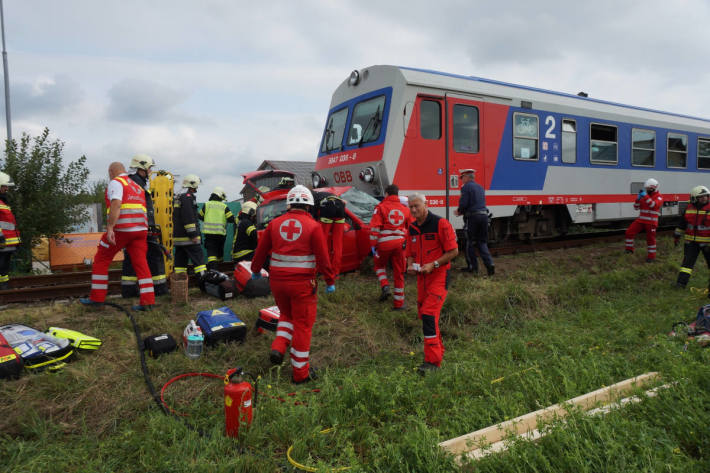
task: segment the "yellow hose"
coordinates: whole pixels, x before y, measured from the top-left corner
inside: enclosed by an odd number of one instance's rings
[[[304,465],[298,462],[292,458],[291,454],[294,448],[295,443],[289,447],[286,454],[289,462],[296,468],[304,471],[311,472],[316,472],[319,471],[315,468]],[[352,467],[340,467],[329,470],[332,472],[346,471]],[[325,434],[331,432],[335,429],[329,428],[321,431],[318,433]]]

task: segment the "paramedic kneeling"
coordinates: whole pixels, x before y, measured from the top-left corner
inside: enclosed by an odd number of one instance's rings
[[[443,359],[444,349],[439,328],[440,312],[447,294],[448,278],[450,263],[458,254],[458,249],[455,232],[449,221],[428,211],[425,196],[418,193],[409,196],[409,207],[411,215],[415,220],[409,227],[407,250],[407,273],[417,275],[417,300],[418,314],[422,322],[424,341],[424,362],[418,367],[418,372],[423,375],[428,371],[439,369]]]
[[[305,186],[297,185],[288,192],[287,198],[288,212],[270,222],[259,240],[251,265],[254,279],[258,278],[267,256],[271,255],[270,272],[270,286],[280,313],[276,336],[271,346],[270,361],[274,364],[281,364],[287,348],[291,344],[290,355],[293,375],[292,380],[297,385],[316,378],[314,370],[309,367],[309,355],[312,331],[317,309],[317,290],[316,277],[317,271],[324,275],[327,286],[326,293],[335,292],[334,278],[323,233],[320,226],[307,211],[314,203],[312,194]]]

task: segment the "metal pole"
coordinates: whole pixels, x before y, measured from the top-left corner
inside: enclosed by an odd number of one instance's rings
[[[0,0],[0,27],[2,34],[2,52],[4,75],[4,83],[5,105],[6,116],[7,138],[8,141],[12,139],[11,126],[10,98],[9,95],[9,79],[7,55],[5,43],[4,14],[3,0]]]

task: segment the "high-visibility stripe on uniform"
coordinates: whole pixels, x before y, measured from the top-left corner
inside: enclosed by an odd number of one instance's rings
[[[680,272],[686,273],[688,274],[692,274],[692,268],[682,267],[680,268]]]

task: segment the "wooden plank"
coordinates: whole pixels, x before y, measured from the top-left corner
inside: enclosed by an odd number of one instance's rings
[[[466,457],[475,460],[477,460],[491,454],[507,450],[509,443],[505,440],[501,440],[483,448],[479,448],[465,454]],[[631,396],[633,397],[624,398],[617,402],[587,411],[585,414],[589,416],[607,413],[614,409],[618,409],[628,404],[638,403],[645,398],[638,396]],[[547,434],[547,432],[542,432],[538,429],[521,434],[517,436],[520,439],[531,441],[535,441]],[[645,392],[645,397],[655,397],[661,389],[669,388],[672,384],[666,384],[652,389]]]
[[[570,406],[587,410],[596,405],[607,403],[629,392],[635,388],[656,380],[659,376],[657,372],[651,372],[628,379],[600,389],[548,407],[538,410],[492,426],[439,443],[440,447],[453,454],[457,455],[471,450],[478,447],[483,443],[495,443],[502,440],[507,435],[518,435],[536,430],[538,424],[548,422],[554,418],[565,417]]]

